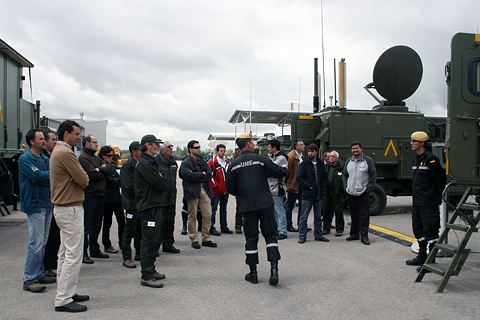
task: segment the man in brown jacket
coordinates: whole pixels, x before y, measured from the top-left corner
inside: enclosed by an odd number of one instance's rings
[[[292,232],[298,232],[298,229],[293,227],[292,217],[292,213],[296,202],[298,198],[299,201],[301,197],[301,191],[298,183],[296,180],[298,169],[300,164],[303,160],[303,153],[305,149],[305,143],[301,140],[298,139],[294,141],[294,148],[288,155],[288,173],[285,179],[287,190],[287,199],[285,211],[286,215],[287,223],[287,231]],[[300,200],[297,219],[297,226],[299,222],[300,204]]]
[[[57,132],[59,140],[51,155],[50,164],[50,176],[51,198],[54,205],[54,213],[57,224],[60,229],[61,244],[58,254],[57,281],[57,292],[55,300],[55,311],[76,312],[86,311],[88,307],[75,303],[89,300],[89,296],[76,294],[78,278],[82,261],[83,252],[84,216],[82,203],[84,199],[83,189],[88,185],[88,176],[82,168],[72,149],[80,139],[80,125],[72,120],[67,120],[60,124]]]

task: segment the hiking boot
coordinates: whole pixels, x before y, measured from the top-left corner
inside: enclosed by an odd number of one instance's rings
[[[165,274],[160,273],[156,271],[155,272],[153,275],[153,278],[156,280],[162,280],[166,278]]]
[[[48,284],[55,283],[56,281],[56,277],[49,277],[44,275],[43,277],[37,279],[38,282],[42,284]]]
[[[122,264],[126,267],[129,268],[136,268],[136,265],[134,261],[131,260],[133,259],[127,259],[129,260],[124,260]]]
[[[161,288],[163,287],[163,283],[161,281],[157,281],[154,279],[147,280],[141,279],[141,284],[142,286],[146,286],[154,288]]]
[[[46,286],[42,285],[37,282],[33,282],[35,283],[26,284],[28,283],[23,283],[23,290],[27,291],[36,292],[41,292],[45,290],[46,290]]]

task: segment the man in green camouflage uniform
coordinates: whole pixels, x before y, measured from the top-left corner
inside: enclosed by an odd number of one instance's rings
[[[135,198],[137,210],[142,231],[141,252],[141,285],[157,288],[163,287],[163,283],[157,280],[165,279],[165,275],[157,272],[155,269],[155,261],[159,246],[159,241],[162,236],[162,227],[165,216],[165,191],[168,181],[159,171],[154,157],[159,153],[161,140],[157,139],[154,135],[145,135],[141,141],[142,147],[141,149],[142,153],[135,169],[134,180]]]
[[[135,168],[141,154],[141,145],[139,141],[134,141],[130,144],[129,149],[131,154],[121,168],[120,174],[122,194],[122,202],[123,208],[126,212],[126,221],[122,241],[123,265],[128,268],[136,268],[136,264],[132,259],[131,241],[134,237],[134,245],[136,253],[136,257],[140,253],[141,231],[140,225],[138,222],[138,215],[135,202],[134,177]]]

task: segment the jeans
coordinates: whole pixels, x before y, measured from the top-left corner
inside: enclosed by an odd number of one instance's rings
[[[287,224],[285,210],[283,202],[283,196],[279,196],[273,195],[275,213],[275,217],[277,222],[278,232],[280,234],[287,235],[287,231],[286,224]]]
[[[313,206],[314,214],[314,236],[316,240],[323,235],[322,228],[322,219],[321,215],[322,205],[322,200],[314,200],[316,201],[305,200],[301,199],[301,212],[299,228],[299,239],[306,239],[307,231],[307,222],[309,214]]]
[[[212,203],[212,208],[211,227],[214,228],[215,226],[215,218],[217,210],[218,205],[220,202],[220,225],[221,229],[226,228],[227,226],[227,210],[228,194],[224,195],[221,195],[213,194]]]
[[[41,208],[39,213],[35,213],[27,214],[29,222],[29,233],[30,237],[24,271],[25,275],[24,283],[28,284],[37,282],[37,279],[43,277],[45,270],[43,260],[44,260],[45,248],[48,238],[53,212],[53,208]]]
[[[87,250],[90,246],[90,254],[92,255],[96,254],[100,252],[100,248],[98,242],[98,238],[102,225],[102,220],[104,213],[104,196],[97,196],[93,197],[85,197],[83,205],[84,209],[84,249],[84,257],[88,256]]]

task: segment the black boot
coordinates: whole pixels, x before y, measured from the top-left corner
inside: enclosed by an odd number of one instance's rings
[[[279,280],[278,271],[278,260],[272,260],[271,263],[271,274],[269,282],[270,285],[277,285]]]
[[[408,260],[406,262],[407,265],[418,266],[419,266],[423,265],[426,260],[427,256],[426,252],[427,248],[427,241],[423,240],[425,241],[419,241],[419,250],[418,254],[414,259]]]
[[[251,283],[255,284],[259,283],[258,282],[257,270],[256,265],[249,265],[250,269],[250,273],[247,273],[245,276],[245,280]]]
[[[433,250],[434,248],[434,246],[436,242],[433,242],[428,245],[429,250],[430,254]],[[435,255],[430,263],[436,263],[435,257]],[[423,266],[421,266],[417,268],[417,272],[420,272],[422,267]],[[431,271],[426,269],[425,272],[426,273],[430,273]]]
[[[188,216],[188,212],[186,212],[182,210],[182,221],[183,225],[181,233],[183,235],[187,235],[187,226]]]

